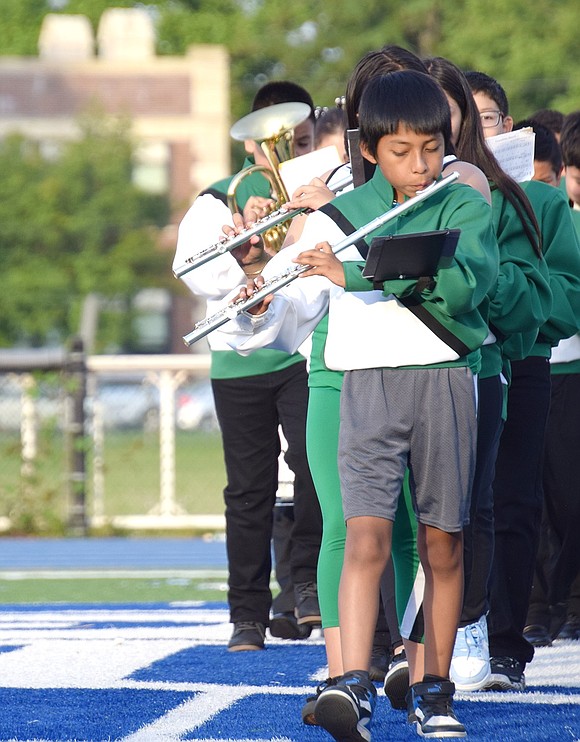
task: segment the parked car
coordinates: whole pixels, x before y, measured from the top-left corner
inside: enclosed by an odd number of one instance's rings
[[[212,389],[210,381],[202,381],[178,389],[176,403],[176,423],[178,428],[182,430],[190,430],[215,431],[219,428]]]
[[[96,404],[95,413],[102,416],[103,425],[105,429],[142,429],[146,431],[156,431],[159,427],[159,392],[157,387],[142,378],[106,377],[97,378],[95,400]]]

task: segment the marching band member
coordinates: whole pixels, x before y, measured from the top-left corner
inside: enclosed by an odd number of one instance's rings
[[[210,375],[223,442],[227,481],[224,491],[228,564],[228,600],[233,631],[228,647],[232,651],[263,649],[267,625],[272,635],[291,639],[307,636],[312,626],[321,623],[316,584],[316,571],[321,535],[321,514],[306,456],[305,433],[308,394],[306,364],[302,354],[265,350],[245,358],[231,350],[219,331],[210,337],[211,363]],[[293,608],[269,619],[272,600],[270,588],[272,523],[278,480],[278,457],[280,452],[279,423],[288,444],[285,458],[294,474],[294,523],[291,536],[291,575],[295,596]],[[193,293],[206,299],[209,315],[230,291],[261,272],[270,258],[261,240],[256,239],[199,267],[183,276],[184,282]],[[214,244],[221,235],[223,223],[232,223],[232,214],[225,203],[230,177],[209,187],[198,196],[180,224],[174,266],[182,265],[196,244]],[[267,84],[258,91],[253,102],[253,111],[288,102],[306,103],[310,108],[310,117],[295,127],[294,136],[296,156],[312,150],[314,138],[314,110],[310,95],[301,87],[291,82],[281,81]],[[253,221],[264,215],[272,204],[269,181],[259,172],[253,172],[241,182],[237,194],[239,206]],[[249,139],[245,144],[248,155],[244,169],[255,163],[268,166],[265,155],[255,141]]]

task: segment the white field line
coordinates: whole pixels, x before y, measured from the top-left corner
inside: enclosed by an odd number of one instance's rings
[[[144,569],[85,569],[73,570],[69,569],[57,570],[20,570],[0,571],[0,580],[13,581],[39,579],[55,580],[62,579],[136,579],[208,579],[212,578],[224,579],[227,574],[226,569]]]

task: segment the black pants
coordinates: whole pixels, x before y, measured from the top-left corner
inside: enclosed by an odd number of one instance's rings
[[[476,622],[489,611],[489,583],[493,557],[494,545],[493,484],[497,456],[502,428],[503,386],[499,375],[478,380],[478,429],[476,465],[472,490],[469,525],[464,528],[464,600],[460,623],[462,627]]]
[[[272,564],[271,547],[273,510],[278,482],[278,456],[280,452],[279,423],[289,444],[285,458],[294,475],[294,525],[292,534],[291,574],[293,583],[316,582],[316,570],[322,530],[322,518],[306,457],[305,432],[308,397],[306,363],[297,363],[283,370],[244,378],[211,380],[222,435],[227,478],[227,484],[224,491],[226,524],[226,546],[228,558],[228,598],[231,622],[256,621],[267,624],[272,598],[269,585]]]
[[[281,590],[274,599],[272,605],[272,613],[294,613],[296,602],[291,572],[292,550],[292,536],[294,525],[294,509],[292,504],[278,505],[274,506],[273,517],[273,529],[272,534],[275,578]]]
[[[544,500],[544,512],[541,547],[536,566],[528,623],[539,623],[549,628],[550,620],[549,607],[567,602],[571,588],[580,568],[580,549],[578,545],[578,533],[580,526],[580,374],[552,375],[551,405],[546,434],[543,476]]]
[[[495,530],[495,546],[490,588],[490,610],[488,621],[491,657],[509,656],[525,664],[533,658],[533,646],[523,636],[539,540],[543,501],[542,484],[543,451],[546,425],[550,403],[550,369],[548,359],[536,356],[512,363],[512,380],[509,391],[507,419],[500,441],[493,489]]]

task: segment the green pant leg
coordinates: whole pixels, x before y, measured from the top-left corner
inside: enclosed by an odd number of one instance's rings
[[[337,627],[339,623],[338,616],[338,591],[344,556],[346,529],[343,513],[337,460],[339,427],[340,390],[329,387],[312,387],[309,393],[306,439],[308,459],[314,483],[321,507],[323,522],[323,531],[318,566],[317,588],[323,628]]]

